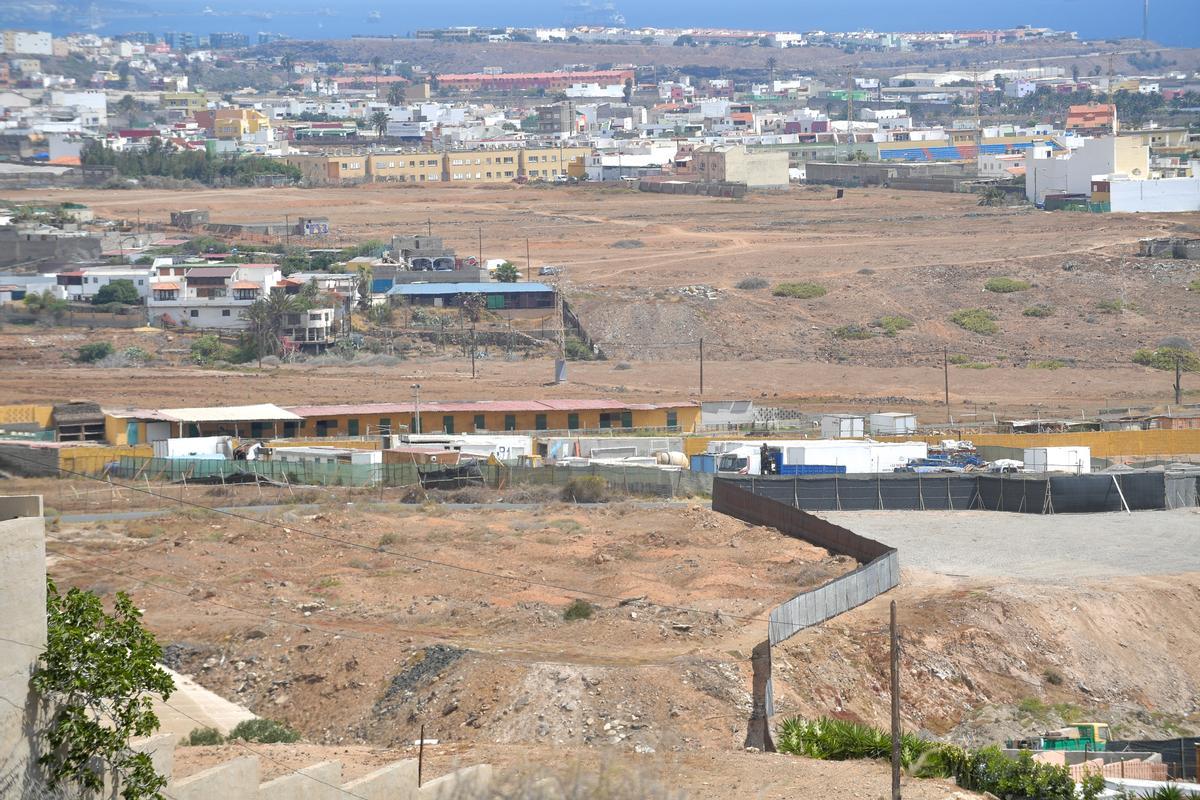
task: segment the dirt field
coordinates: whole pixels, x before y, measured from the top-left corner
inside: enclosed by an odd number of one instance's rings
[[[705,342],[705,397],[766,397],[771,404],[812,403],[919,406],[940,402],[944,351],[963,364],[951,367],[951,394],[957,417],[1021,408],[1077,414],[1079,408],[1169,400],[1171,377],[1130,364],[1132,352],[1174,334],[1200,340],[1200,301],[1186,286],[1200,275],[1195,262],[1134,258],[1138,238],[1198,229],[1200,215],[1092,215],[978,207],[971,196],[888,190],[851,190],[842,202],[821,186],[752,196],[744,201],[664,196],[593,187],[408,188],[369,186],[349,189],[65,192],[27,196],[86,202],[102,215],[165,221],[170,209],[185,206],[210,209],[214,220],[265,220],[322,210],[346,242],[421,230],[426,220],[460,252],[474,253],[482,229],[484,258],[506,257],[523,266],[527,235],[534,264],[564,264],[566,294],[610,360],[571,366],[570,386],[548,389],[552,366],[546,361],[506,361],[500,352],[480,361],[480,378],[471,382],[465,358],[427,353],[394,367],[312,369],[202,374],[162,370],[29,370],[33,366],[60,365],[84,337],[101,336],[165,351],[178,362],[186,357],[187,339],[126,333],[0,331],[1,401],[85,396],[111,403],[150,405],[192,404],[199,389],[216,403],[253,397],[281,402],[396,398],[396,387],[416,378],[445,398],[620,395],[639,398],[697,396],[699,339]],[[849,341],[834,332],[845,325],[864,326],[888,314],[907,316],[916,324],[896,335]],[[997,316],[997,335],[969,334],[948,321],[954,310],[982,307]],[[814,301],[774,298],[769,286],[796,280],[819,282],[828,293]],[[1027,280],[1033,288],[1010,294],[983,292],[985,280],[999,275]],[[769,288],[742,291],[734,285],[748,276],[765,279]],[[1053,308],[1050,317],[1026,317],[1024,310],[1038,304]],[[1116,301],[1123,309],[1107,314],[1099,305]]]
[[[168,664],[222,695],[299,728],[309,741],[332,745],[405,746],[424,724],[428,735],[459,746],[528,746],[532,765],[561,747],[594,761],[604,751],[700,759],[740,748],[749,709],[749,652],[764,635],[766,611],[787,596],[853,568],[853,562],[690,504],[619,504],[587,507],[547,503],[535,510],[395,506],[343,502],[265,512],[273,527],[198,511],[140,520],[57,524],[49,544],[55,580],[104,592],[129,588],[168,650]],[[1194,524],[1178,517],[1172,539],[1164,540],[1164,514],[1066,516],[1049,519],[964,513],[938,528],[940,515],[866,513],[848,521],[872,535],[901,540],[902,587],[823,626],[804,631],[774,651],[777,714],[838,714],[882,725],[887,716],[886,602],[899,601],[904,632],[904,714],[907,727],[976,744],[1048,729],[1081,714],[1111,722],[1121,736],[1168,736],[1200,728],[1200,669],[1182,654],[1200,649],[1200,630],[1177,622],[1200,614],[1200,572],[1186,559]],[[566,622],[563,608],[582,595],[596,606],[592,618]],[[989,533],[1012,543],[1007,563],[973,541]],[[1163,551],[1114,569],[1126,545]],[[895,533],[918,524],[925,542]],[[328,537],[350,539],[362,547],[347,548]],[[1036,546],[1045,537],[1049,560]]]
[[[169,665],[260,714],[285,719],[315,741],[393,744],[413,739],[421,723],[440,740],[615,745],[659,751],[738,747],[749,708],[748,651],[763,637],[765,610],[806,585],[815,585],[855,567],[853,562],[698,507],[620,504],[590,509],[551,503],[536,511],[385,507],[363,511],[348,505],[309,514],[284,509],[268,515],[278,528],[197,512],[144,520],[60,526],[51,541],[51,564],[55,577],[107,592],[145,578],[158,586],[135,589],[149,625],[169,644]],[[581,595],[597,606],[592,619],[565,622],[563,608]],[[333,535],[362,544],[353,550],[318,537]],[[477,570],[519,575],[514,581]]]

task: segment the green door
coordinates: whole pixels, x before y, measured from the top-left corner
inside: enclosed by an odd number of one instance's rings
[[[443,431],[447,434],[454,434],[454,417],[451,415],[443,415]]]
[[[359,428],[360,422],[358,418],[348,419],[348,436],[359,436]]]
[[[137,421],[131,421],[127,423],[127,441],[128,445],[137,445],[139,442],[139,429]]]

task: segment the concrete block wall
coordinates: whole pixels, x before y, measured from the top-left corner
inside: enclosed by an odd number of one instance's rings
[[[28,685],[46,640],[45,536],[41,496],[0,497],[0,797],[38,797],[41,790],[41,774],[36,765],[38,754],[35,743],[35,734],[38,726],[40,702]]]

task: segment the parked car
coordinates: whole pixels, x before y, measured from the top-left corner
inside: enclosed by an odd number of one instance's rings
[[[556,266],[547,265],[539,268],[538,273],[539,276],[552,276],[560,274],[560,267]]]

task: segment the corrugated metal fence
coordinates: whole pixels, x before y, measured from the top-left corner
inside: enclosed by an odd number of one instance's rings
[[[771,610],[768,623],[767,658],[754,658],[755,680],[755,718],[774,715],[773,683],[770,677],[771,661],[768,650],[802,630],[837,616],[866,602],[898,585],[900,576],[897,550],[802,511],[793,503],[770,496],[766,490],[793,482],[765,481],[753,478],[717,478],[713,488],[713,509],[751,523],[773,527],[786,534],[837,553],[851,556],[860,562],[861,566],[814,589],[802,592]]]

